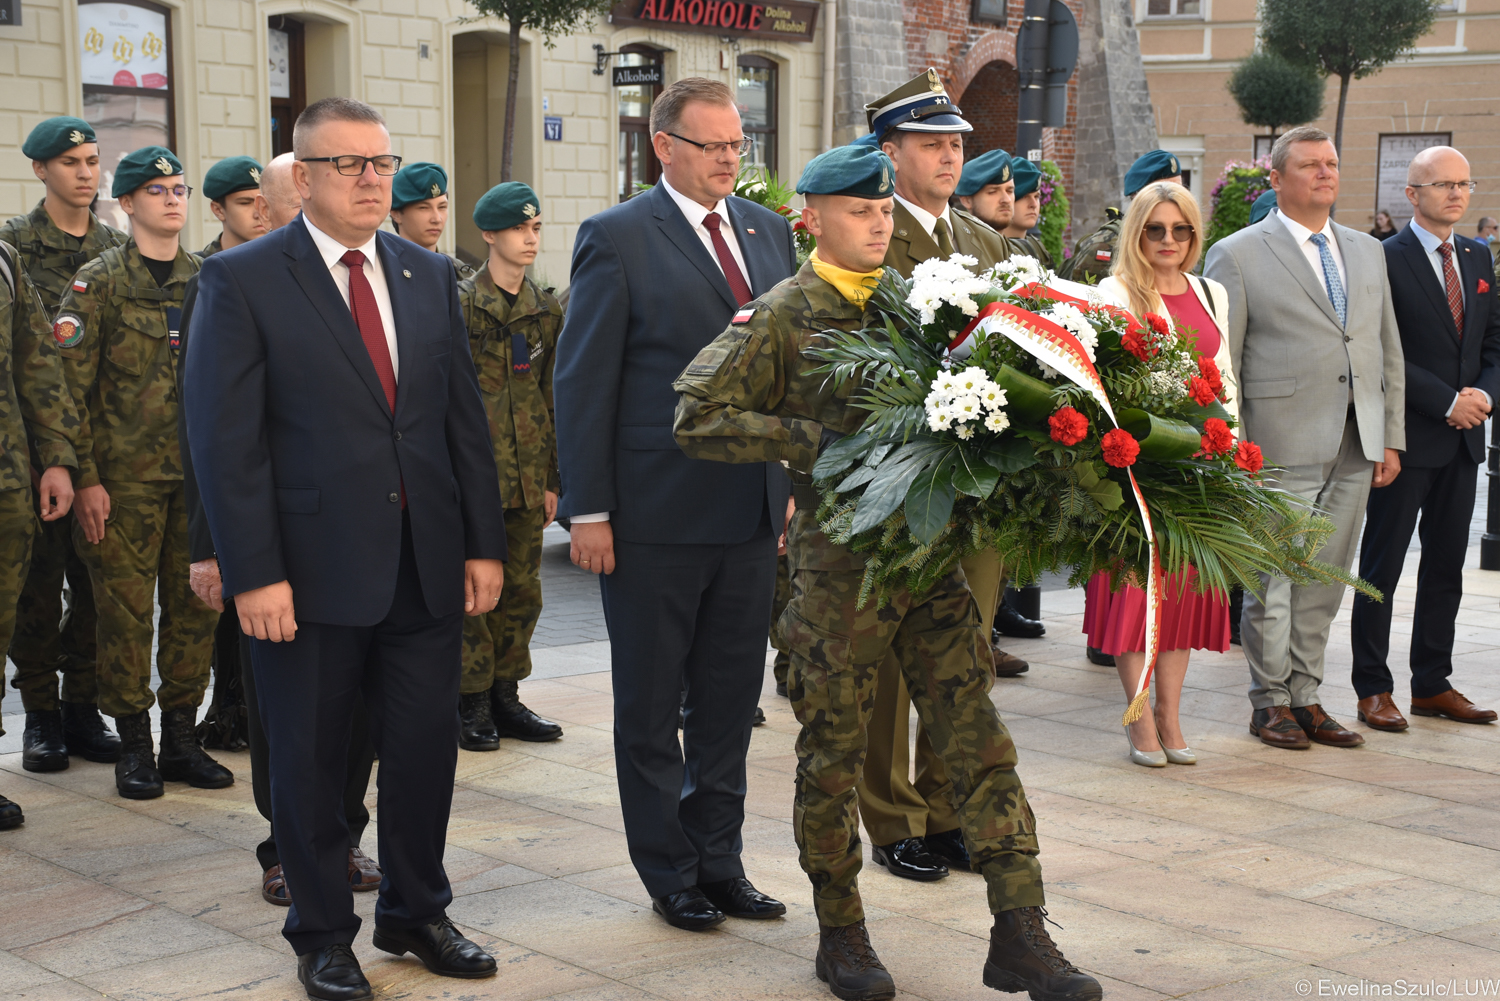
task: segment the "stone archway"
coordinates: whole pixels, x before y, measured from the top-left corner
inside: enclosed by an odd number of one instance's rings
[[[965,158],[970,159],[995,148],[1005,149],[1013,154],[1017,131],[1018,105],[1018,76],[1015,67],[1007,62],[995,60],[984,65],[975,73],[958,101],[966,119],[974,126],[974,132],[966,137]]]

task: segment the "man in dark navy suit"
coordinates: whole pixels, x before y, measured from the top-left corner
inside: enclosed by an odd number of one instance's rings
[[[686,78],[668,86],[651,107],[650,131],[664,177],[653,189],[583,222],[575,242],[568,316],[559,341],[554,388],[562,491],[558,516],[571,518],[572,560],[601,576],[602,599],[612,646],[617,774],[630,856],[658,912],[672,925],[697,931],[733,917],[776,918],[786,908],[750,886],[740,860],[748,745],[764,670],[777,555],[791,486],[782,468],[768,464],[735,465],[687,458],[674,442],[675,378],[748,301],[794,274],[797,254],[789,223],[771,210],[731,195],[741,162],[751,149],[729,88],[704,78]],[[676,734],[682,709],[682,745]]]
[[[361,102],[331,97],[307,107],[294,126],[294,178],[304,208],[300,219],[261,239],[214,256],[201,278],[184,391],[197,481],[219,559],[224,589],[249,636],[262,720],[269,738],[273,824],[292,903],[283,933],[298,955],[298,977],[314,999],[359,999],[373,996],[350,947],[359,927],[347,876],[348,831],[341,802],[354,703],[362,693],[380,762],[380,857],[385,873],[376,907],[375,946],[398,955],[411,951],[434,973],[464,978],[494,975],[495,961],[457,931],[444,915],[452,892],[442,864],[456,758],[461,615],[490,611],[499,599],[506,548],[497,475],[451,266],[443,258],[376,229],[389,211],[391,177],[399,166],[380,114]]]
[[[1406,449],[1399,478],[1369,494],[1359,573],[1387,596],[1381,604],[1355,594],[1352,623],[1353,672],[1360,718],[1376,730],[1405,730],[1408,724],[1393,702],[1393,679],[1388,663],[1392,594],[1398,582],[1412,534],[1420,516],[1421,553],[1410,655],[1412,713],[1475,723],[1494,722],[1497,712],[1477,707],[1450,685],[1456,616],[1462,595],[1462,576],[1476,491],[1477,466],[1484,458],[1483,425],[1500,393],[1500,304],[1488,246],[1459,235],[1452,229],[1467,211],[1472,190],[1470,164],[1460,152],[1447,146],[1424,149],[1410,164],[1406,193],[1415,213],[1406,229],[1383,242],[1391,293],[1405,357]]]

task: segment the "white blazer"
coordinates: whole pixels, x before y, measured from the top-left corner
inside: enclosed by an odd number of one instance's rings
[[[1238,384],[1233,368],[1228,333],[1228,297],[1225,287],[1212,279],[1188,274],[1188,282],[1203,306],[1217,325],[1221,343],[1214,358],[1225,384],[1227,400],[1225,407],[1238,421]],[[1104,297],[1122,308],[1129,308],[1129,295],[1122,281],[1112,275],[1101,280],[1096,288]],[[1175,331],[1175,322],[1158,294],[1155,311],[1165,318],[1170,328]]]

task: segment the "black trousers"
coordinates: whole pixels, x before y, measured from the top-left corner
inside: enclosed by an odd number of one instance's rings
[[[1430,468],[1404,466],[1391,485],[1370,491],[1358,573],[1386,595],[1386,601],[1378,604],[1356,593],[1352,613],[1353,685],[1359,698],[1393,692],[1393,678],[1388,663],[1392,595],[1397,584],[1414,527],[1422,540],[1410,657],[1412,697],[1430,698],[1449,690],[1456,617],[1462,595],[1462,575],[1476,493],[1477,467],[1462,447],[1446,466]]]
[[[247,708],[247,733],[251,763],[251,784],[257,810],[271,826],[268,837],[257,845],[256,854],[263,872],[280,863],[272,814],[270,748],[262,721],[251,661],[251,642],[239,628],[238,618],[231,601],[226,603],[225,619],[231,620],[233,629],[240,645],[241,680]],[[370,739],[367,714],[363,698],[356,699],[346,764],[346,778],[342,799],[351,848],[359,847],[370,817],[365,798],[375,757],[374,745]]]
[[[731,545],[614,543],[616,567],[612,574],[600,576],[603,605],[612,648],[616,768],[629,854],[648,893],[657,898],[695,885],[744,875],[740,857],[746,783],[745,760],[764,672],[769,619],[776,577],[776,542],[767,517],[749,541]],[[686,712],[680,745],[678,738],[679,708]]]
[[[428,612],[419,581],[408,522],[404,521],[401,559],[394,599],[384,621],[367,628],[300,622],[295,640],[285,643],[251,640],[260,716],[269,740],[272,820],[281,863],[292,898],[283,934],[299,955],[330,944],[351,943],[360,928],[347,875],[348,825],[341,801],[348,784],[348,754],[355,708],[362,692],[368,712],[370,733],[379,757],[379,857],[385,873],[376,907],[376,925],[395,928],[413,927],[442,918],[453,894],[442,863],[456,767],[462,613],[435,618]]]

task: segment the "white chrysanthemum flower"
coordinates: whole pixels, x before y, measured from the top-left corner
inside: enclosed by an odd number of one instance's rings
[[[979,397],[975,395],[965,395],[955,399],[949,408],[958,421],[968,421],[978,419],[981,415],[982,409]]]
[[[950,397],[957,393],[957,377],[950,371],[940,371],[934,379],[931,387],[933,391],[942,393]]]
[[[1007,401],[1007,395],[1005,390],[991,383],[984,388],[979,394],[980,402],[987,410],[994,411],[1004,406]]]
[[[975,258],[956,254],[947,259],[934,258],[923,262],[914,269],[907,304],[920,311],[920,322],[925,326],[935,321],[937,311],[945,304],[955,306],[967,316],[977,315],[979,306],[974,297],[989,291],[990,282],[966,269],[978,264]]]
[[[933,409],[928,411],[928,425],[930,429],[935,432],[947,430],[950,425],[950,419],[946,411],[939,409]]]
[[[1077,338],[1091,361],[1096,360],[1097,334],[1090,319],[1075,306],[1069,303],[1056,303],[1043,314],[1065,328]]]
[[[958,438],[962,440],[968,440],[973,438],[975,432],[972,426],[967,424],[961,424],[956,428],[955,433]]]
[[[977,366],[970,366],[957,373],[954,379],[955,392],[959,394],[979,394],[990,382],[987,373],[981,368]]]
[[[986,429],[994,433],[998,433],[1002,432],[1008,428],[1010,423],[1007,415],[1002,412],[997,411],[991,413],[985,418],[984,425]]]
[[[1043,377],[1054,382],[1060,377],[1061,373],[1057,370],[1052,368],[1046,364],[1039,361],[1038,364],[1041,370]]]

